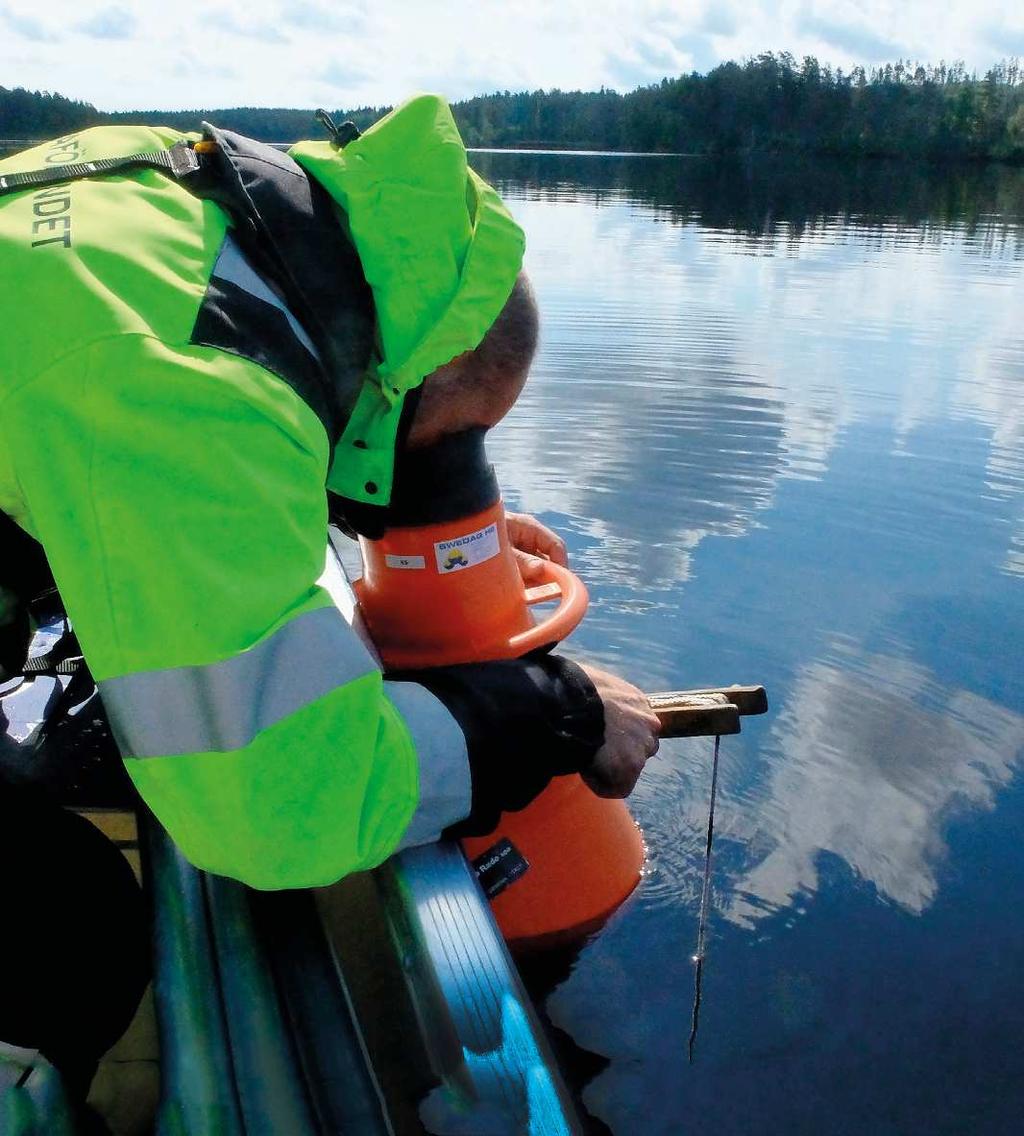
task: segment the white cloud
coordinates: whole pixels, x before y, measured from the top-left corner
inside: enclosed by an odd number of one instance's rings
[[[244,5],[183,0],[171,7],[148,0],[120,8],[97,0],[50,0],[43,16],[21,1],[0,7],[0,62],[5,84],[55,90],[107,109],[229,105],[311,105],[324,95],[323,75],[330,66],[343,81],[327,84],[335,102],[345,106],[390,104],[419,89],[435,89],[454,98],[506,88],[627,89],[693,68],[704,70],[719,62],[772,50],[811,53],[840,66],[880,63],[899,52],[930,61],[963,58],[969,67],[984,70],[997,59],[1024,48],[1024,16],[1006,0],[980,0],[939,5],[928,0],[753,0],[742,7],[706,0],[682,4],[675,0],[522,0],[513,6],[497,0],[454,0],[425,7],[408,0],[330,2],[326,0],[252,0]],[[211,64],[205,75],[197,70],[187,87],[180,79],[180,52],[185,44]],[[66,41],[80,39],[82,51],[65,51]],[[130,33],[134,50],[126,50],[122,38]]]
[[[289,42],[288,38],[279,28],[276,21],[255,18],[251,10],[237,13],[229,9],[212,9],[206,17],[206,26],[224,34],[226,38],[236,41],[254,40],[270,44],[284,44]]]
[[[7,49],[14,54],[21,50],[16,40],[28,41],[36,43],[57,43],[60,38],[52,27],[27,11],[3,5],[0,9],[0,19],[15,39],[7,41]],[[3,49],[0,47],[0,59],[3,59]]]
[[[319,34],[328,33],[337,33],[347,36],[357,35],[366,29],[366,14],[365,6],[357,3],[347,4],[326,4],[307,2],[293,2],[284,6],[281,13],[282,22],[296,28],[308,29]]]
[[[130,11],[118,6],[101,9],[76,25],[76,30],[96,39],[128,39],[133,37],[137,26],[135,18]]]

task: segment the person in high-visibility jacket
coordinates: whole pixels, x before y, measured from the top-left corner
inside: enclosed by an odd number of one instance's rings
[[[402,844],[430,839],[474,810],[487,812],[537,791],[551,774],[586,769],[602,791],[617,792],[624,757],[618,752],[605,786],[590,765],[602,744],[604,712],[592,678],[559,657],[467,669],[456,695],[447,681],[440,699],[421,683],[387,683],[318,583],[324,564],[327,488],[343,501],[355,527],[385,524],[397,448],[498,419],[515,398],[532,354],[532,303],[520,282],[523,235],[493,191],[472,172],[446,103],[427,96],[414,99],[350,142],[300,143],[286,156],[220,131],[206,141],[228,168],[187,185],[160,169],[115,166],[124,156],[164,155],[187,140],[175,132],[142,127],[97,128],[28,150],[1,165],[0,242],[7,287],[0,330],[0,508],[43,544],[136,787],[188,857],[198,866],[265,888],[313,886],[378,863]],[[534,732],[517,739],[502,722],[501,736],[519,752],[500,777],[490,764],[472,801],[473,736],[484,742],[504,703]],[[652,749],[656,722],[639,695],[601,679],[606,697],[642,735],[638,751]],[[452,360],[486,358],[466,376]],[[408,395],[431,375],[419,407]]]
[[[42,543],[100,691],[131,777],[140,793],[194,864],[263,888],[310,886],[377,864],[403,842],[430,838],[471,811],[471,759],[457,718],[419,683],[387,683],[317,582],[323,569],[327,486],[360,518],[383,509],[391,494],[398,434],[427,436],[445,409],[402,416],[410,390],[476,348],[516,295],[524,238],[492,189],[472,173],[446,103],[426,95],[408,103],[350,142],[299,143],[286,158],[219,132],[211,144],[251,159],[244,191],[267,228],[250,245],[220,186],[205,195],[153,168],[88,176],[105,161],[181,147],[181,134],[144,127],[97,128],[30,150],[0,165],[0,181],[40,167],[72,176],[35,184],[0,198],[0,249],[8,282],[0,331],[0,508]],[[552,731],[548,773],[589,767],[602,739],[601,700],[578,667],[556,658],[480,672],[480,698],[470,677],[459,700],[500,714],[501,685],[509,702],[535,699],[537,720],[566,719]],[[350,240],[372,297],[374,347],[361,358],[360,297],[325,335],[318,288],[338,310],[328,279],[341,275]],[[629,702],[642,749],[653,749],[656,721],[635,697],[609,689],[606,701]],[[495,398],[484,394],[480,406],[448,408],[450,430],[492,414]],[[291,199],[316,189],[303,236]],[[285,186],[260,199],[252,168]],[[530,351],[522,352],[504,391],[519,389]]]
[[[401,846],[433,839],[452,825],[491,824],[500,808],[525,804],[553,775],[582,770],[597,793],[626,795],[656,744],[657,723],[641,694],[620,680],[555,656],[455,668],[442,683],[387,680],[318,582],[324,569],[328,491],[353,528],[371,532],[385,526],[398,451],[471,426],[491,426],[516,399],[536,337],[534,305],[521,275],[523,235],[493,190],[471,171],[447,104],[424,95],[395,110],[358,138],[299,143],[287,155],[211,127],[204,139],[152,127],[99,127],[71,135],[0,161],[0,257],[5,281],[0,318],[0,510],[41,543],[97,684],[131,780],[186,856],[199,867],[263,888],[314,887],[377,864]],[[518,519],[519,546],[561,558],[558,540],[527,519]]]

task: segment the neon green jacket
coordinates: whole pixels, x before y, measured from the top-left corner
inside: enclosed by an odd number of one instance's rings
[[[0,257],[5,281],[0,320],[0,507],[42,543],[105,704],[131,777],[147,803],[195,865],[264,888],[313,886],[374,865],[405,843],[427,838],[469,811],[463,735],[441,703],[418,684],[386,682],[321,585],[326,545],[326,482],[349,497],[387,501],[396,431],[403,397],[431,370],[478,343],[509,295],[521,262],[522,236],[490,188],[466,170],[465,153],[446,104],[426,95],[398,109],[342,151],[327,143],[302,143],[291,153],[343,208],[377,306],[379,352],[334,455],[319,417],[271,365],[225,347],[198,342],[194,331],[219,287],[290,323],[298,352],[304,331],[232,244],[225,212],[152,169],[0,196]],[[183,136],[165,129],[110,126],[62,138],[0,163],[0,174],[166,148]]]

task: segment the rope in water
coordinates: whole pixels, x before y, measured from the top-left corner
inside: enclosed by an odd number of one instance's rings
[[[700,906],[698,935],[696,951],[692,958],[695,965],[695,989],[688,1048],[689,1063],[693,1064],[695,1044],[698,1030],[701,999],[703,965],[706,953],[706,935],[711,893],[711,875],[714,820],[719,764],[720,736],[715,736],[712,778],[707,830],[703,884]]]

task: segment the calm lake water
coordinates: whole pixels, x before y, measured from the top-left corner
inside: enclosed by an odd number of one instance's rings
[[[651,849],[647,874],[635,896],[543,995],[597,1130],[618,1135],[768,1133],[1019,1133],[1024,1115],[1024,410],[1024,173],[994,169],[936,173],[897,166],[715,165],[696,160],[478,154],[473,164],[498,185],[529,234],[528,264],[544,314],[544,345],[525,395],[490,446],[509,499],[560,530],[592,594],[592,610],[569,646],[653,690],[736,682],[764,682],[773,710],[723,742],[710,942],[696,1064],[686,1060],[711,758],[710,740],[665,742],[631,801]]]

